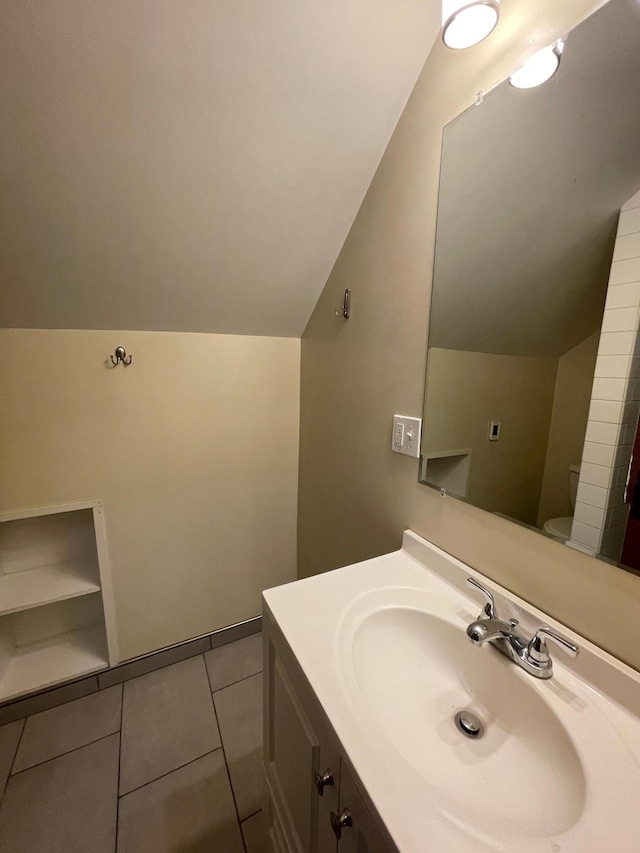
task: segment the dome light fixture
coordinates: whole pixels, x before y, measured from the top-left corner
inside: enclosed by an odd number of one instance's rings
[[[485,39],[496,27],[499,17],[499,0],[446,0],[442,0],[442,38],[445,45],[453,49],[463,49],[474,45]]]
[[[564,40],[560,39],[553,44],[535,53],[516,71],[509,78],[511,86],[520,89],[530,89],[538,86],[548,81],[555,74],[559,67],[564,44]]]

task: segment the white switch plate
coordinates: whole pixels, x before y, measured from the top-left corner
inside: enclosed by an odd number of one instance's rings
[[[394,415],[391,449],[395,452],[401,453],[413,457],[418,458],[420,453],[420,445],[422,420],[419,418],[415,418],[398,415]]]

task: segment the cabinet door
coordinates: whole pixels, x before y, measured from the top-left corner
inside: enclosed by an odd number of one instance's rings
[[[316,700],[294,660],[267,617],[265,621],[265,744],[264,763],[267,799],[266,805],[272,841],[276,850],[288,853],[337,853],[337,840],[331,828],[330,813],[338,809],[340,762],[338,747],[321,714]]]
[[[316,814],[312,819],[314,823],[313,834],[317,843],[313,853],[336,853],[337,847],[337,840],[331,825],[331,813],[337,811],[339,806],[340,756],[335,741],[319,726],[320,741],[319,766],[319,775],[321,776],[329,770],[333,778],[333,784],[324,785],[321,795],[319,792],[316,779]]]
[[[348,813],[351,823],[342,828],[338,848],[338,853],[390,853],[390,849],[384,840],[377,827],[344,762],[342,762],[340,773],[340,812],[333,818],[344,816]]]
[[[308,853],[312,847],[312,814],[316,806],[313,788],[313,778],[318,766],[319,744],[289,679],[278,658],[274,656],[270,667],[269,704],[266,759],[266,770],[277,795],[279,806],[284,813],[284,829],[289,847],[301,853]]]

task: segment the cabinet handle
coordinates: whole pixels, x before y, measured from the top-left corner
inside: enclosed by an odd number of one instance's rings
[[[330,814],[331,827],[338,841],[341,837],[342,831],[343,828],[352,826],[352,819],[349,811],[345,807],[339,815],[332,811]]]
[[[318,795],[323,797],[324,786],[334,786],[334,777],[331,769],[327,768],[323,774],[316,773],[315,778],[315,783]]]

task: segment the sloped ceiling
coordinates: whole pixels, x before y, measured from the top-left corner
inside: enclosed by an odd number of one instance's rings
[[[13,327],[168,330],[300,336],[325,282],[439,28],[439,0],[283,0],[269,3],[250,0],[37,0],[5,4],[0,39],[0,326]]]
[[[568,34],[559,70],[551,80],[536,89],[521,91],[504,82],[488,95],[482,104],[471,108],[445,128],[438,213],[430,344],[437,347],[524,356],[555,356],[563,354],[600,327],[620,207],[640,189],[640,5],[637,0],[613,0]]]

